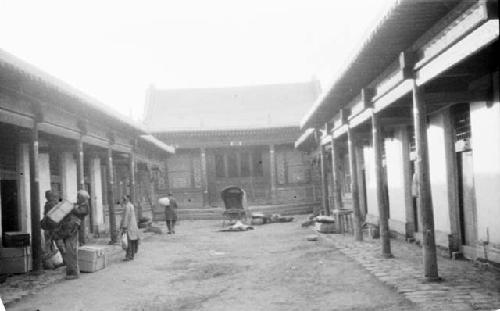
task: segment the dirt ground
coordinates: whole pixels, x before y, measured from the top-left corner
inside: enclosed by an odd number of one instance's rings
[[[326,241],[307,241],[306,237],[314,232],[300,226],[300,219],[291,223],[256,226],[255,230],[243,232],[219,232],[221,221],[184,221],[178,226],[176,235],[155,235],[141,241],[138,257],[132,262],[121,262],[96,273],[85,274],[78,280],[60,282],[12,306],[10,310],[221,310],[419,310],[415,306],[371,276],[367,271],[342,254]]]

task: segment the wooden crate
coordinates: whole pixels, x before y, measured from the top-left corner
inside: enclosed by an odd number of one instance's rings
[[[317,221],[315,229],[319,232],[322,233],[336,233],[336,228],[335,223],[318,223]]]
[[[0,248],[0,274],[21,273],[25,273],[29,272],[32,268],[32,264],[31,251],[30,247],[24,247],[20,248]]]
[[[79,248],[78,253],[78,260],[79,268],[81,272],[94,272],[103,269],[107,266],[107,258],[104,246],[96,245],[86,245]]]
[[[4,232],[3,241],[5,247],[12,248],[22,248],[30,246],[30,235],[31,234],[18,231],[14,232]]]

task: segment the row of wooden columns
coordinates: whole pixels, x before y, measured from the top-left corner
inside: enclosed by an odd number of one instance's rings
[[[31,217],[32,247],[33,271],[38,274],[43,268],[42,259],[41,230],[40,221],[41,217],[40,204],[41,196],[39,186],[39,166],[38,162],[39,154],[39,122],[35,120],[32,130],[30,146],[29,163],[30,161],[30,203]],[[108,175],[107,194],[109,213],[110,244],[117,242],[116,218],[114,206],[114,196],[115,198],[114,186],[113,151],[110,144],[107,150],[107,169]],[[77,187],[79,191],[85,189],[83,136],[81,135],[77,142]],[[130,179],[130,196],[131,202],[135,202],[136,197],[135,192],[135,159],[134,148],[129,155]]]
[[[431,281],[439,280],[438,272],[434,231],[433,209],[431,203],[427,141],[425,104],[422,99],[421,92],[416,80],[412,77],[413,89],[413,113],[416,147],[416,168],[419,194],[418,199],[422,217],[423,230],[423,252],[424,276]],[[384,191],[384,170],[382,160],[383,141],[382,128],[378,114],[374,112],[371,117],[372,129],[372,138],[375,167],[375,175],[377,191],[377,202],[379,210],[379,222],[382,250],[382,257],[387,258],[393,257],[391,250],[390,235],[388,222],[389,214],[389,208]],[[353,223],[354,237],[356,241],[362,241],[362,218],[359,199],[359,186],[357,173],[355,148],[357,142],[355,130],[347,123],[347,139],[349,162],[351,177],[352,207],[354,216]],[[325,154],[323,147],[321,147],[320,157],[321,163],[322,200],[322,206],[325,213],[330,215],[330,209],[341,209],[342,205],[338,172],[338,149],[336,141],[332,136],[332,149],[331,153],[332,167],[332,180],[333,206],[329,206]]]

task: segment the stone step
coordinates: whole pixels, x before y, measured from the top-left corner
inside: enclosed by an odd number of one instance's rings
[[[251,206],[249,208],[251,212],[260,212],[268,215],[275,214],[279,214],[285,216],[294,215],[309,214],[313,212],[313,208],[319,204],[317,203],[300,203],[296,204],[269,205]],[[178,216],[179,220],[223,220],[223,213],[224,209],[220,208],[202,208],[198,209],[178,209]],[[155,211],[153,217],[155,221],[164,221],[164,215],[162,211]]]

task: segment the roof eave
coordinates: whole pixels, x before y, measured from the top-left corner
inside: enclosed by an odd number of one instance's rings
[[[103,114],[107,117],[124,124],[141,134],[147,134],[148,132],[145,126],[134,121],[109,108],[99,101],[91,97],[79,90],[69,85],[63,81],[53,76],[1,49],[0,50],[0,63],[4,63],[22,75],[26,76],[47,88],[52,89],[57,92],[60,92],[74,98],[91,109]]]
[[[168,153],[173,154],[175,153],[175,147],[166,144],[156,138],[152,135],[148,134],[149,135],[141,135],[140,138],[149,143],[153,145],[157,148]]]

